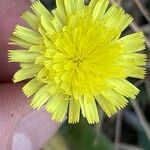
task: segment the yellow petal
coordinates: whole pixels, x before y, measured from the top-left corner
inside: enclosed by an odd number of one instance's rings
[[[13,82],[15,82],[15,83],[23,80],[35,77],[37,74],[41,69],[41,67],[35,67],[37,68],[31,67],[33,68],[29,68],[21,69],[15,73],[14,77]]]
[[[66,8],[66,13],[67,15],[71,15],[75,10],[75,0],[64,0],[65,10]]]
[[[36,53],[31,53],[26,50],[9,50],[8,57],[10,62],[34,62],[39,55]]]
[[[80,104],[76,102],[78,101],[74,100],[76,99],[70,98],[69,109],[69,115],[68,122],[71,123],[75,123],[79,122],[80,114]]]
[[[63,30],[63,25],[61,21],[58,17],[55,17],[52,21],[52,23],[56,32],[61,32],[62,28]]]
[[[109,29],[114,28],[115,30],[115,28],[119,30],[121,32],[131,23],[133,19],[130,15],[126,14],[125,14],[124,10],[117,5],[118,4],[113,4],[105,14],[105,15],[104,19],[106,20],[106,24],[107,28],[111,28]]]
[[[81,110],[83,117],[86,117],[85,113],[84,100],[81,96],[79,99],[80,106],[81,108]]]
[[[84,101],[85,115],[89,124],[93,124],[99,122],[99,117],[98,113],[97,108],[94,97],[92,98],[90,99],[92,100],[87,100],[85,96],[84,99]],[[90,102],[87,102],[88,101]]]
[[[118,109],[124,108],[127,104],[129,102],[125,99],[127,98],[125,98],[114,90],[110,89],[108,89],[103,91],[102,90],[102,95],[109,101],[113,103],[114,106]]]
[[[124,95],[126,97],[130,98],[135,99],[135,96],[139,93],[139,89],[126,80],[125,79],[121,79],[113,78],[108,80],[108,84],[110,84],[112,88],[122,95]]]
[[[44,50],[44,46],[39,45],[41,46],[33,45],[32,45],[28,51],[31,52],[33,52],[43,54]]]
[[[121,63],[119,63],[125,66],[125,67],[128,66],[128,68],[139,66],[143,66],[146,65],[146,61],[147,55],[145,54],[140,54],[134,53],[136,54],[131,53],[133,54],[122,55],[121,58]]]
[[[44,13],[41,17],[41,23],[43,27],[47,32],[47,33],[51,35],[55,34],[55,30],[51,20],[49,19],[51,18],[47,18]]]
[[[26,12],[22,15],[22,17],[34,30],[38,31],[39,23],[40,25],[40,20],[37,16],[32,13],[28,11]]]
[[[48,92],[49,85],[48,84],[44,86],[34,95],[34,96],[31,102],[31,106],[35,109],[38,109],[42,107],[48,100],[51,96]]]
[[[45,108],[47,111],[52,113],[52,119],[58,122],[61,122],[64,118],[68,109],[68,105],[69,101],[68,98],[61,94],[57,94],[53,96],[52,96],[47,103],[45,107]]]
[[[51,18],[52,18],[52,17],[51,13],[47,10],[39,0],[38,0],[34,2],[31,7],[35,14],[40,18],[42,14],[44,14]]]
[[[134,33],[123,37],[119,40],[121,43],[123,47],[126,51],[126,53],[131,53],[140,51],[144,49],[145,49],[144,38],[144,34],[141,32],[136,32],[138,33]]]
[[[84,0],[76,0],[77,5],[77,9],[78,11],[84,8]]]
[[[110,117],[117,112],[117,110],[112,102],[108,100],[103,96],[102,95],[98,95],[97,97],[96,95],[96,99],[99,104],[104,111],[107,115],[109,117]]]
[[[56,4],[58,13],[63,22],[65,21],[66,17],[66,12],[64,2],[64,0],[56,0]]]
[[[28,95],[28,97],[33,95],[34,94],[44,86],[44,84],[40,82],[35,78],[33,79],[26,84],[23,88],[23,92],[24,92],[27,97]]]
[[[65,116],[67,112],[68,106],[68,100],[64,100],[62,99],[60,103],[57,107],[57,109],[53,112],[52,117],[52,119],[58,122],[62,122],[63,121]]]
[[[89,7],[90,7],[92,11],[93,11],[93,10],[96,5],[98,1],[101,1],[99,0],[91,0],[88,6]]]
[[[35,67],[33,68],[37,67],[38,67],[38,66],[31,62],[30,64],[30,62],[28,63],[24,62],[26,63],[22,62],[21,61],[20,66],[21,68],[25,69],[26,68],[30,68]]]
[[[30,43],[22,39],[21,39],[18,37],[12,35],[10,39],[12,41],[8,43],[11,45],[17,45],[22,47],[23,48],[29,49],[32,45],[32,43]]]
[[[96,21],[94,20],[99,19],[103,17],[104,16],[104,12],[105,13],[109,3],[109,0],[99,0],[96,5],[93,11],[93,20]]]
[[[32,30],[28,28],[17,25],[16,28],[16,29],[13,33],[13,35],[23,40],[33,44],[42,44],[43,41],[39,33]]]
[[[145,68],[137,67],[131,67],[133,68],[129,67],[131,68],[126,67],[125,70],[125,71],[128,75],[130,77],[142,79],[144,79],[146,73],[146,69]]]

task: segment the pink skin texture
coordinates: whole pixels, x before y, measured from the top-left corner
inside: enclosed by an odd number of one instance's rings
[[[5,0],[0,2],[0,60],[0,132],[0,149],[5,150],[38,150],[47,142],[50,137],[52,137],[59,127],[60,125],[53,122],[50,118],[50,114],[46,113],[43,109],[37,111],[33,111],[29,106],[29,100],[23,95],[22,90],[24,83],[17,84],[13,84],[12,81],[13,74],[18,70],[18,65],[15,63],[8,63],[8,58],[7,53],[9,49],[12,49],[16,47],[8,45],[9,39],[16,24],[25,25],[25,23],[20,18],[21,14],[25,11],[30,8],[31,3],[27,0]]]

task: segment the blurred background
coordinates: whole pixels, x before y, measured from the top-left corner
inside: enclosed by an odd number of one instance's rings
[[[66,122],[64,123],[56,134],[41,150],[150,150],[150,73],[149,71],[150,67],[150,63],[148,60],[147,67],[147,74],[145,80],[138,80],[128,79],[138,87],[141,91],[136,101],[131,101],[127,108],[121,111],[113,117],[109,118],[102,112],[100,112],[101,119],[101,123],[96,125],[89,125],[84,118],[81,117],[80,124],[70,125]],[[123,34],[128,34],[134,31],[143,31],[145,34],[146,45],[147,47],[145,51],[149,59],[150,47],[150,0],[111,0],[112,3],[115,2],[122,6],[124,9],[134,17],[134,21],[131,25]],[[49,10],[55,8],[55,0],[40,0]],[[85,0],[87,4],[90,1]]]

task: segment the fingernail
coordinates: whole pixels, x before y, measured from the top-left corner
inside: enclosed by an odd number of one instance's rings
[[[49,114],[42,109],[42,110],[35,111],[29,114],[23,118],[17,126],[13,139],[13,150],[28,150],[32,149],[33,150],[37,150],[41,148],[49,139],[49,138],[53,136],[59,127],[61,125],[52,121]],[[28,149],[23,147],[25,146],[24,145],[28,147]]]
[[[33,150],[32,147],[31,141],[29,139],[26,135],[19,133],[15,133],[13,139],[13,141],[12,150]]]

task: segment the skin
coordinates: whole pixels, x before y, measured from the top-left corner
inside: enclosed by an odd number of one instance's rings
[[[27,0],[3,0],[0,5],[0,132],[0,145],[1,149],[6,150],[36,150],[40,149],[57,130],[60,125],[55,123],[50,119],[50,115],[43,110],[33,111],[29,106],[29,100],[23,94],[21,89],[25,83],[14,84],[12,81],[13,74],[19,69],[18,64],[14,63],[8,63],[7,53],[9,49],[15,49],[15,47],[8,45],[9,38],[16,24],[24,25],[25,23],[20,19],[20,15],[29,8],[31,3]]]

